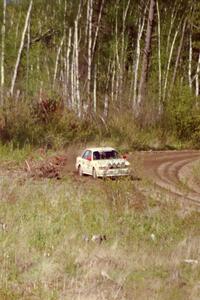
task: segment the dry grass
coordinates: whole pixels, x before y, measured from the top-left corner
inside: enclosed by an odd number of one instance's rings
[[[179,216],[179,207],[163,197],[162,199],[144,198],[137,190],[133,181],[126,180],[118,181],[100,181],[96,184],[88,178],[78,180],[68,177],[59,181],[47,179],[38,181],[28,178],[23,181],[17,176],[10,177],[8,174],[0,177],[0,221],[2,225],[0,229],[0,299],[4,300],[17,299],[33,300],[40,299],[62,300],[75,299],[86,300],[109,299],[122,299],[126,300],[139,299],[199,299],[200,291],[200,264],[199,214],[192,212],[184,216]],[[101,241],[91,241],[92,235],[106,235],[106,240]],[[198,263],[186,263],[185,259],[198,260]]]

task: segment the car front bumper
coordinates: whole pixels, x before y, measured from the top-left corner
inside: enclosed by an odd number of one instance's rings
[[[130,174],[130,170],[128,168],[124,168],[122,169],[113,169],[103,170],[99,170],[97,174],[98,177],[112,177],[129,176]]]

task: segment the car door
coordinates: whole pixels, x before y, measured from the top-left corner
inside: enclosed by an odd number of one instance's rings
[[[87,174],[91,174],[91,168],[92,170],[91,166],[92,152],[89,150],[87,150],[83,153],[82,158],[82,169],[83,173]]]

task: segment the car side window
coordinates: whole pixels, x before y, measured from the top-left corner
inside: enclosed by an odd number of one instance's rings
[[[96,150],[93,154],[93,159],[95,160],[99,160],[100,158],[100,153],[97,151]]]
[[[83,153],[82,158],[86,159],[91,158],[91,154],[92,154],[90,150],[87,150]]]
[[[86,159],[88,155],[88,152],[90,151],[87,150],[83,153],[82,158]]]

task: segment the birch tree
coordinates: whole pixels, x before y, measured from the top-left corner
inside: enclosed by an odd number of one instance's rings
[[[92,47],[92,58],[93,60],[96,45],[97,41],[98,33],[99,33],[100,25],[102,14],[103,9],[105,0],[102,0],[101,3],[100,9],[99,11],[97,24],[94,36]]]
[[[143,56],[142,66],[140,82],[139,86],[138,99],[138,104],[141,110],[141,103],[145,103],[144,102],[146,95],[147,83],[148,75],[149,70],[147,69],[149,68],[150,54],[151,47],[152,31],[153,24],[155,5],[155,0],[151,0],[150,3],[148,19],[146,36],[145,41],[145,46]]]
[[[189,40],[189,53],[188,68],[188,76],[189,86],[191,90],[192,88],[192,33],[190,29]]]
[[[199,95],[199,80],[200,66],[200,52],[199,52],[197,65],[195,77],[195,94],[197,98]]]
[[[159,113],[160,113],[162,109],[161,104],[162,88],[162,77],[161,60],[161,34],[160,17],[159,4],[158,0],[156,1],[157,15],[158,23],[157,27],[158,35],[158,77],[159,93]]]
[[[143,34],[145,21],[145,17],[147,8],[147,5],[145,8],[143,17],[140,16],[138,19],[138,32],[136,46],[136,54],[134,66],[133,71],[134,69],[134,76],[133,93],[133,110],[135,110],[137,105],[137,96],[138,78],[138,74],[140,59],[141,52],[141,48],[140,43],[141,45],[141,39]]]
[[[163,103],[165,102],[166,98],[167,88],[168,80],[168,76],[170,68],[172,57],[173,52],[176,40],[179,30],[179,27],[175,32],[173,40],[171,45],[168,61],[166,70],[165,75],[164,81],[163,94]]]
[[[33,3],[33,1],[31,0],[29,6],[27,13],[25,22],[24,27],[22,34],[21,41],[18,53],[16,62],[12,79],[11,83],[10,94],[12,97],[13,95],[14,89],[17,76],[17,74],[19,66],[22,53],[24,45],[25,37],[29,22],[31,12]]]
[[[91,105],[91,97],[90,93],[91,89],[91,77],[92,55],[92,25],[93,7],[93,0],[87,0],[89,1],[88,10],[89,8],[88,15],[88,22],[87,20],[88,26],[88,66],[87,83],[87,93],[89,108]]]
[[[130,0],[128,0],[126,7],[123,10],[122,25],[121,42],[121,51],[120,56],[121,56],[120,60],[119,71],[119,87],[120,103],[121,105],[121,98],[123,86],[123,79],[125,63],[125,51],[126,53],[125,44],[125,38],[126,20],[130,4]]]
[[[4,85],[5,81],[4,68],[5,52],[5,36],[6,20],[6,0],[4,0],[3,3],[3,20],[1,32],[2,32],[2,36],[1,51],[1,95],[0,93],[1,99],[1,105],[5,104],[4,103]]]
[[[183,43],[185,32],[187,20],[186,17],[183,23],[182,32],[180,41],[177,53],[177,55],[174,69],[172,81],[172,88],[173,86],[174,85],[177,73],[177,71],[180,59],[182,47],[183,47]]]
[[[55,86],[56,78],[57,74],[58,66],[60,55],[64,41],[65,36],[63,35],[62,39],[61,40],[60,44],[57,51],[55,66],[54,70],[53,83],[53,89]]]

